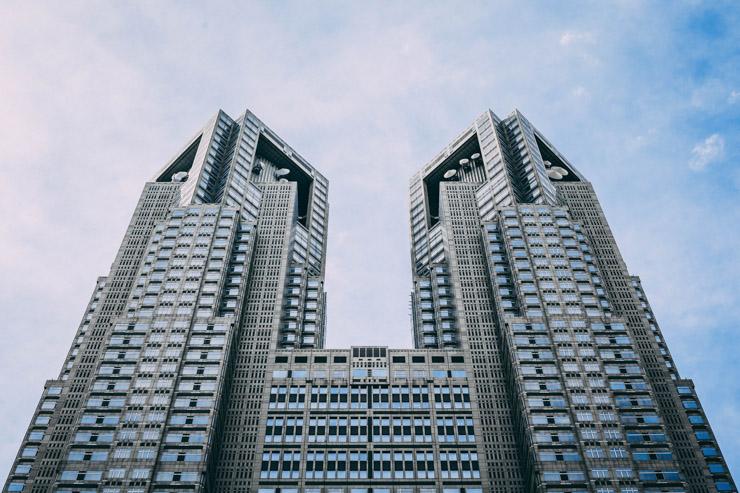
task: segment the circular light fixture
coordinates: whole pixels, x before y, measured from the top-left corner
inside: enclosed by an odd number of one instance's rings
[[[457,174],[457,170],[453,169],[449,169],[451,170],[446,171],[443,176],[444,179],[450,179],[456,176]]]

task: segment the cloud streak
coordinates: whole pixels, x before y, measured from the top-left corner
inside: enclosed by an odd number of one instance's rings
[[[702,171],[711,164],[722,159],[724,156],[725,141],[721,135],[715,133],[709,136],[702,141],[694,146],[691,151],[692,157],[689,162],[689,168],[695,171]]]
[[[570,31],[566,31],[561,35],[559,39],[559,43],[563,46],[568,46],[580,43],[592,41],[593,37],[591,33],[587,32]]]

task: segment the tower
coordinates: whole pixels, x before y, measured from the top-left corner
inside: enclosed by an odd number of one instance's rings
[[[410,180],[413,350],[358,346],[347,349],[325,349],[326,295],[324,291],[328,181],[249,110],[234,120],[220,110],[145,187],[108,276],[99,278],[59,377],[47,382],[5,486],[7,492],[109,493],[232,492],[287,493],[401,493],[564,492],[632,493],[737,491],[691,382],[679,375],[639,281],[627,270],[590,183],[518,110],[502,120],[488,110]]]
[[[502,120],[488,110],[411,179],[410,190],[413,280],[412,309],[416,347],[462,349],[471,360],[481,422],[479,427],[491,491],[736,491],[690,380],[680,377],[637,277],[629,274],[590,182],[517,110]]]
[[[9,491],[151,491],[173,483],[186,490],[213,490],[246,473],[252,464],[244,456],[254,457],[267,355],[276,348],[322,347],[324,339],[324,279],[328,181],[249,111],[234,120],[220,110],[186,145],[183,150],[146,184],[109,275],[99,279],[62,370],[56,379],[48,381],[5,489]]]

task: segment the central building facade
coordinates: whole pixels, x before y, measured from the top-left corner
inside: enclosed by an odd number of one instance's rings
[[[5,486],[7,492],[105,493],[244,492],[277,493],[519,493],[652,493],[737,491],[690,381],[679,376],[637,277],[629,275],[590,183],[517,111],[503,119],[487,111],[410,180],[413,350],[380,347],[324,348],[326,302],[324,290],[328,181],[250,111],[234,119],[220,111],[144,189],[109,275],[99,278],[60,375],[46,385]]]

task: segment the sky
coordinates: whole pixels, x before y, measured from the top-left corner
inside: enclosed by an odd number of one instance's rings
[[[740,477],[740,331],[740,151],[740,3],[730,1],[616,2],[287,2],[30,2],[0,1],[0,280],[0,475],[8,472],[46,379],[57,376],[97,277],[107,273],[143,185],[220,108],[235,117],[248,107],[330,179],[330,212],[326,288],[328,292],[328,348],[361,345],[411,346],[409,233],[407,211],[408,179],[488,107],[503,117],[517,107],[593,183],[631,273],[639,275],[682,375],[692,378],[735,477]]]

